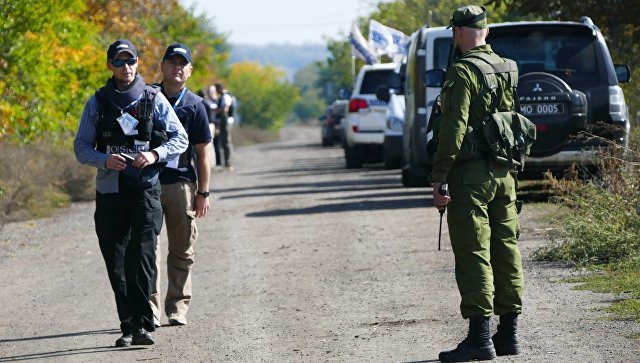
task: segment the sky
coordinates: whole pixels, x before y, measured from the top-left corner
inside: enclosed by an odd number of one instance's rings
[[[368,16],[379,1],[375,0],[224,0],[179,0],[186,8],[195,5],[197,14],[204,14],[213,19],[214,24],[217,31],[228,35],[228,42],[232,44],[245,44],[262,45],[270,43],[279,43],[302,44],[306,43],[325,44],[324,36],[338,38],[341,30],[343,35],[348,34],[352,21],[359,16]]]

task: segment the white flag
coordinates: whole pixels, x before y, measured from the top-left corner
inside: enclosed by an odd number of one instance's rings
[[[393,58],[394,60],[401,59],[406,54],[408,41],[409,38],[402,32],[384,25],[374,20],[370,20],[369,31],[369,43],[372,49],[374,49],[377,55],[387,55]]]
[[[379,63],[379,59],[375,54],[369,47],[365,39],[361,33],[355,21],[353,21],[349,38],[350,43],[351,47],[352,55],[362,60],[368,64],[375,64]]]

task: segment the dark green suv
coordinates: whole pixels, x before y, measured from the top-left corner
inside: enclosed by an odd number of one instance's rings
[[[546,170],[560,172],[574,163],[587,167],[596,165],[612,142],[627,147],[630,126],[628,109],[620,83],[630,81],[630,71],[628,66],[614,64],[604,38],[599,30],[588,17],[582,17],[579,22],[539,21],[529,21],[491,24],[487,41],[496,53],[517,62],[520,76],[518,91],[521,112],[537,125],[537,139],[526,162],[525,175],[538,178]],[[429,116],[434,97],[440,90],[445,72],[444,68],[451,42],[451,31],[444,32],[444,28],[423,28],[414,34],[434,34],[432,43],[426,43],[427,36],[421,36],[410,49],[407,67],[407,102],[404,136],[406,165],[403,169],[403,185],[413,187],[426,185],[427,176],[430,172],[425,143],[432,137],[427,133]],[[584,137],[587,133],[597,137]],[[431,58],[441,60],[431,62]]]
[[[604,38],[599,30],[588,17],[582,17],[579,22],[519,22],[495,24],[491,26],[487,41],[496,53],[516,61],[520,72],[518,91],[521,112],[536,124],[538,137],[527,160],[525,171],[536,173],[547,170],[561,171],[573,163],[587,166],[595,164],[601,156],[601,151],[608,145],[606,140],[612,140],[619,144],[627,145],[630,125],[628,109],[619,82],[628,82],[631,74],[627,65],[614,65]],[[583,131],[600,137],[578,136]]]

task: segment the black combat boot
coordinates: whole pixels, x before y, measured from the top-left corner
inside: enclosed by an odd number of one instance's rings
[[[490,317],[471,317],[469,324],[469,331],[467,336],[455,349],[448,351],[444,351],[439,354],[439,360],[442,362],[467,362],[475,360],[492,360],[497,356],[491,339],[489,326],[490,322]]]
[[[519,340],[517,333],[517,325],[518,313],[508,313],[500,316],[500,322],[497,328],[497,332],[491,338],[494,344],[496,353],[498,356],[511,355],[516,355],[520,353]]]

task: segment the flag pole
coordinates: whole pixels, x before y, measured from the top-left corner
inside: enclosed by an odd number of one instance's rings
[[[357,58],[353,55],[352,54],[351,61],[351,67],[352,81],[355,81],[355,60]]]

